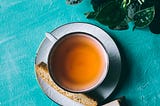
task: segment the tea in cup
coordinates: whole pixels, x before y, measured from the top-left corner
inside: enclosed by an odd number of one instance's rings
[[[102,83],[106,76],[108,71],[109,65],[109,60],[108,55],[106,51],[101,42],[91,35],[86,33],[76,32],[75,33],[71,33],[64,36],[57,40],[55,44],[52,47],[52,48],[49,53],[48,60],[48,67],[50,75],[54,82],[60,87],[68,91],[73,92],[86,92],[92,90]]]

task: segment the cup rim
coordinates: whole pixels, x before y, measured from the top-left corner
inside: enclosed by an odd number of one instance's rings
[[[109,68],[109,57],[107,52],[102,42],[98,39],[92,35],[88,33],[84,32],[72,32],[74,33],[70,33],[63,36],[56,41],[54,45],[52,45],[50,52],[49,50],[48,63],[48,67],[49,73],[53,81],[61,88],[65,90],[70,92],[77,93],[87,92],[91,91],[95,89],[103,82],[107,75]],[[50,67],[51,61],[51,57],[53,53],[56,46],[57,44],[58,46],[58,43],[64,39],[69,36],[77,36],[75,35],[71,35],[73,34],[77,34],[75,33],[81,34],[85,34],[83,35],[78,35],[81,36],[86,36],[92,38],[92,39],[97,41],[100,45],[104,51],[105,59],[106,65],[105,63],[105,68],[102,73],[101,77],[99,78],[97,82],[95,82],[95,84],[91,86],[86,89],[78,90],[68,89],[70,88],[65,87],[57,81],[56,80],[54,77],[53,72],[50,70],[54,70],[53,69],[53,68],[51,69],[51,65]]]

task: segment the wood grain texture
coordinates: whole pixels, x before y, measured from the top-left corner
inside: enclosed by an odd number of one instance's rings
[[[90,0],[85,0],[80,4],[73,6],[66,5],[65,0],[4,0],[0,0],[0,90],[0,105],[14,106],[21,105],[25,105],[40,106],[47,105],[56,106],[57,104],[53,102],[49,99],[44,94],[40,88],[36,79],[34,69],[34,61],[37,49],[41,41],[44,37],[45,32],[50,32],[55,28],[63,24],[71,22],[88,22],[97,25],[106,30],[117,43],[119,48],[121,52],[122,57],[125,57],[124,64],[123,68],[127,68],[126,73],[123,77],[121,83],[112,99],[120,96],[125,95],[128,102],[129,106],[159,106],[160,104],[160,63],[160,35],[155,35],[149,32],[148,29],[138,30],[132,31],[133,25],[130,25],[130,29],[125,31],[116,31],[110,30],[106,27],[93,20],[89,20],[85,18],[84,13],[93,10],[90,4]]]

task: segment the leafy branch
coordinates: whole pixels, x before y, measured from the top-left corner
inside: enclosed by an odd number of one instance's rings
[[[160,0],[91,0],[91,4],[94,10],[94,11],[89,12],[85,13],[86,18],[96,20],[102,24],[107,26],[111,29],[118,30],[124,30],[129,28],[128,24],[129,22],[133,22],[134,23],[134,27],[133,29],[137,28],[141,28],[148,27],[148,25],[151,31],[152,32],[158,34],[160,33]],[[83,1],[81,0],[66,0],[69,1]]]

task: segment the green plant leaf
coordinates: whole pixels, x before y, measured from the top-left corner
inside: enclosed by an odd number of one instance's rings
[[[135,1],[132,1],[128,6],[127,10],[128,12],[128,17],[132,20],[136,12],[140,10],[141,4],[140,6],[139,2]]]
[[[126,15],[124,10],[121,8],[120,9],[120,5],[115,1],[112,1],[106,4],[105,5],[103,8],[101,8],[97,14],[96,19],[98,21],[102,24],[107,25],[113,27],[111,26],[116,26],[120,24],[124,19]]]
[[[127,19],[124,19],[119,25],[115,26],[109,26],[110,29],[117,30],[125,30],[129,28]]]
[[[139,28],[143,28],[149,25],[152,21],[155,15],[155,10],[154,6],[147,8],[139,11],[135,13],[135,14],[133,18],[135,25],[136,29],[138,27]]]

